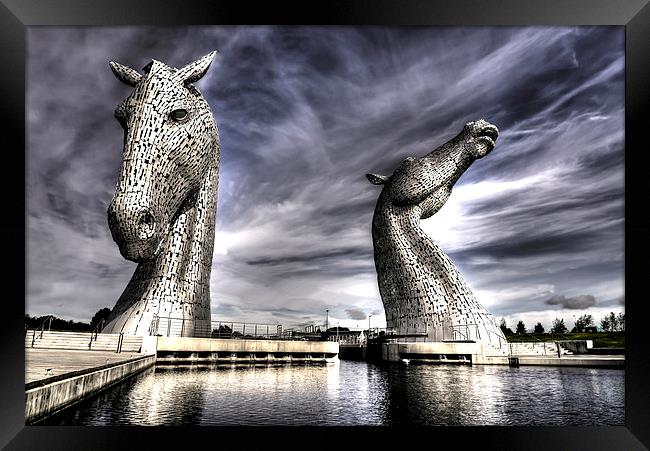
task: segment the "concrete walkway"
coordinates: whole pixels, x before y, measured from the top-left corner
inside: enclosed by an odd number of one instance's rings
[[[138,353],[117,353],[109,351],[91,351],[48,349],[26,348],[25,361],[25,384],[73,372],[102,366],[132,359],[143,355]],[[51,369],[49,375],[47,369]],[[105,362],[108,358],[109,362]]]

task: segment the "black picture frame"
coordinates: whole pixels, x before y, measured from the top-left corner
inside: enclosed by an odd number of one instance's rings
[[[485,448],[512,449],[622,449],[629,450],[650,448],[650,360],[644,332],[645,306],[643,277],[640,273],[645,269],[650,224],[644,214],[646,199],[644,155],[648,151],[645,122],[650,102],[650,0],[464,0],[446,1],[408,0],[334,0],[317,2],[263,2],[240,0],[142,0],[137,2],[122,0],[59,0],[46,2],[34,0],[3,0],[0,6],[0,75],[2,79],[3,169],[2,183],[4,205],[2,214],[4,307],[5,314],[1,334],[2,369],[0,373],[2,401],[0,445],[12,449],[131,449],[137,446],[166,449],[181,446],[241,446],[245,449],[273,445],[296,447],[315,446],[375,446],[394,438],[406,446],[466,446],[468,441]],[[18,282],[25,279],[26,205],[18,187],[25,186],[25,73],[26,27],[44,25],[205,25],[210,24],[279,24],[451,26],[496,25],[625,25],[626,43],[625,180],[626,184],[625,257],[626,311],[625,427],[461,427],[401,429],[359,427],[355,428],[256,428],[215,428],[63,427],[24,426],[24,332],[23,325],[25,285]]]

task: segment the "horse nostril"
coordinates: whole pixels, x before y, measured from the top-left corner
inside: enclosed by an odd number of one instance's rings
[[[141,224],[149,226],[153,225],[154,221],[154,219],[151,213],[149,212],[144,212],[141,217],[140,221],[140,225]]]
[[[149,210],[145,210],[141,215],[139,219],[139,237],[142,239],[148,239],[154,234],[155,230],[155,219],[153,215]]]

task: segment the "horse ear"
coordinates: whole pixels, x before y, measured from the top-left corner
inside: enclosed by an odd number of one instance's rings
[[[217,52],[214,51],[185,66],[176,73],[176,78],[181,79],[185,83],[194,83],[204,76],[213,60]]]
[[[112,71],[117,78],[124,83],[128,85],[133,87],[141,80],[142,76],[135,70],[131,68],[116,62],[110,61],[109,64]]]
[[[366,176],[371,183],[376,185],[380,185],[385,184],[390,180],[390,176],[387,176],[369,173],[370,174],[366,174]]]

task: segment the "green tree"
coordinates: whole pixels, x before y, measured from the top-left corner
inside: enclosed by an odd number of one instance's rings
[[[619,329],[618,319],[615,313],[614,312],[610,312],[609,316],[609,320],[611,325],[611,330],[614,331],[618,331]]]
[[[520,320],[517,324],[516,329],[516,333],[520,335],[523,334],[525,334],[527,331],[524,322]]]
[[[508,328],[506,322],[505,318],[501,318],[500,323],[500,328],[504,335],[512,335],[514,334],[512,330],[513,329]]]
[[[58,318],[52,315],[48,315],[37,317],[30,317],[29,315],[25,315],[25,325],[31,328],[39,328],[44,327],[45,330],[76,331],[91,331],[90,324],[88,323],[77,322],[70,320],[66,320]]]
[[[534,333],[539,334],[543,334],[545,330],[540,321],[534,327]]]
[[[617,319],[619,330],[624,332],[625,330],[625,315],[624,313],[620,313],[617,315]]]
[[[601,321],[601,327],[602,331],[608,332],[612,332],[620,330],[619,322],[618,318],[614,312],[611,312],[605,316]]]
[[[94,316],[92,318],[90,322],[90,325],[93,330],[103,319],[105,321],[108,317],[111,312],[111,308],[105,307],[96,312]]]
[[[214,338],[230,338],[234,335],[231,328],[230,327],[226,325],[220,324],[218,329],[213,329],[211,333],[211,337]]]
[[[607,332],[611,331],[611,323],[610,323],[608,315],[601,319],[600,325],[601,329],[603,332]]]
[[[586,327],[593,326],[594,323],[592,315],[584,314],[577,319],[575,323],[575,332],[580,333],[584,332],[586,328]]]
[[[556,318],[553,322],[550,332],[553,333],[566,333],[567,329],[564,323],[564,321],[565,320]]]

